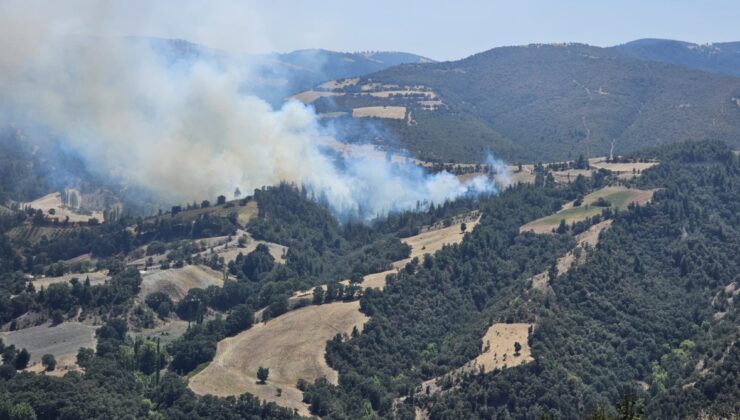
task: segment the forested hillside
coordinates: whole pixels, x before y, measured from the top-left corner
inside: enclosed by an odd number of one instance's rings
[[[686,67],[721,74],[740,76],[740,42],[715,43],[700,45],[692,43],[665,39],[641,39],[614,47],[612,48],[631,57],[679,65]]]
[[[739,415],[737,307],[733,304],[740,268],[736,253],[739,248],[740,161],[721,142],[684,144],[654,152],[664,163],[648,171],[636,182],[640,187],[661,188],[652,204],[618,213],[596,248],[587,251],[586,262],[552,281],[552,291],[543,293],[528,289],[527,278],[550,263],[568,242],[569,233],[553,236],[518,234],[516,228],[557,202],[558,190],[525,187],[508,191],[485,207],[482,223],[461,246],[447,248],[418,267],[408,267],[380,294],[366,293],[361,300],[362,308],[372,318],[361,335],[348,339],[337,338],[328,346],[327,360],[340,371],[340,387],[317,382],[305,395],[315,413],[333,418],[356,418],[371,409],[386,417],[413,418],[416,406],[433,418],[582,418],[588,415],[610,415],[620,400],[639,402],[633,409],[654,418],[694,418],[705,415],[727,418]],[[492,322],[533,322],[535,326],[530,341],[535,362],[487,374],[467,374],[458,386],[434,395],[417,388],[420,382],[458,366],[477,354],[483,329]]]
[[[740,78],[719,75],[658,62],[633,58],[614,50],[578,44],[564,44],[495,48],[458,61],[438,63],[400,65],[364,77],[353,85],[333,90],[334,95],[315,100],[314,105],[319,113],[350,112],[354,109],[371,106],[405,106],[405,119],[384,118],[382,123],[397,135],[402,145],[417,154],[432,159],[468,161],[480,160],[488,150],[509,160],[546,161],[574,159],[580,154],[591,156],[628,153],[645,146],[688,140],[719,139],[735,146],[740,145]]]

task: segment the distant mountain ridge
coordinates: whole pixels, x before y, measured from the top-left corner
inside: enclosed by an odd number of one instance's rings
[[[405,119],[386,117],[383,124],[395,132],[402,145],[418,155],[433,159],[483,160],[489,150],[510,160],[536,160],[549,161],[574,158],[583,153],[591,156],[608,154],[612,149],[618,154],[628,153],[645,146],[684,140],[721,139],[735,146],[740,145],[740,78],[709,73],[671,64],[635,58],[615,48],[603,48],[574,43],[570,44],[544,44],[496,48],[456,61],[447,62],[402,64],[360,78],[358,82],[338,89],[312,102],[318,111],[327,115],[360,115],[358,109],[390,107],[405,109]]]
[[[215,49],[180,39],[144,38],[132,38],[132,39],[149,43],[157,53],[173,61],[191,61],[197,59],[202,59],[219,64],[241,65],[253,67],[262,82],[262,86],[249,86],[259,95],[275,104],[279,103],[286,97],[299,92],[324,81],[359,76],[383,70],[392,66],[408,63],[430,63],[435,61],[428,58],[406,52],[386,51],[356,52],[338,52],[321,49],[304,49],[285,53],[251,54]]]
[[[613,49],[631,57],[679,65],[689,68],[707,71],[727,75],[740,76],[740,42],[734,42],[699,44],[681,41],[662,39],[641,39],[613,47]]]

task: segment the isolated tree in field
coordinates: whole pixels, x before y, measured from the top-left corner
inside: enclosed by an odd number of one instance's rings
[[[514,355],[519,357],[521,349],[521,345],[519,342],[515,342],[514,345],[514,351],[515,349]]]
[[[56,364],[57,363],[54,356],[51,354],[46,354],[42,356],[42,364],[45,368],[46,371],[51,371],[55,370]]]
[[[16,357],[15,362],[15,366],[17,370],[22,370],[26,368],[27,367],[30,360],[30,354],[24,347],[18,354]]]
[[[265,368],[261,366],[258,368],[257,375],[258,380],[259,378],[259,383],[261,384],[265,384],[267,379],[268,379],[269,373],[269,368]]]
[[[234,197],[236,198],[240,198],[241,196],[241,192],[239,188],[237,187],[234,192]]]
[[[461,223],[460,228],[461,232],[463,233],[467,230],[467,226],[465,222]]]
[[[225,204],[226,200],[226,197],[223,195],[219,195],[217,198],[217,205],[220,205]]]
[[[201,208],[206,208],[210,207],[210,202],[207,200],[203,200],[201,204]]]

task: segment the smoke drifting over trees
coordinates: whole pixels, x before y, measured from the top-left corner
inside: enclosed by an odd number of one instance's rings
[[[0,114],[4,124],[13,124],[39,137],[49,137],[80,153],[91,168],[154,191],[167,201],[193,201],[239,189],[246,191],[283,181],[298,184],[329,205],[337,215],[368,219],[390,212],[414,208],[418,203],[440,202],[468,194],[495,192],[495,185],[482,177],[462,183],[448,172],[430,175],[413,166],[400,166],[375,156],[345,157],[338,160],[320,147],[332,135],[319,124],[312,109],[293,101],[277,109],[250,93],[250,84],[260,82],[247,55],[229,63],[193,57],[184,61],[157,51],[148,40],[139,38],[68,36],[86,25],[105,25],[117,14],[103,6],[89,8],[72,22],[64,22],[62,29],[39,17],[20,2],[13,2],[0,13],[0,43],[3,53],[0,59]]]

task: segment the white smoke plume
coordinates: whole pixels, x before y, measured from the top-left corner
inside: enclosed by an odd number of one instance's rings
[[[493,193],[497,187],[484,176],[463,183],[449,173],[427,174],[415,165],[399,165],[377,155],[347,156],[340,165],[321,146],[331,141],[329,132],[322,128],[311,108],[292,101],[276,110],[257,97],[246,93],[255,77],[248,62],[240,61],[236,67],[204,61],[179,65],[154,52],[149,42],[118,37],[102,38],[59,36],[42,22],[29,22],[30,14],[14,14],[0,8],[4,18],[0,18],[0,113],[5,122],[43,127],[82,155],[90,165],[131,183],[154,190],[164,201],[177,202],[198,200],[232,192],[238,186],[243,192],[284,181],[301,185],[327,202],[335,214],[368,220],[390,212],[412,209],[419,203],[439,203],[469,194]],[[112,13],[91,13],[98,23]]]

